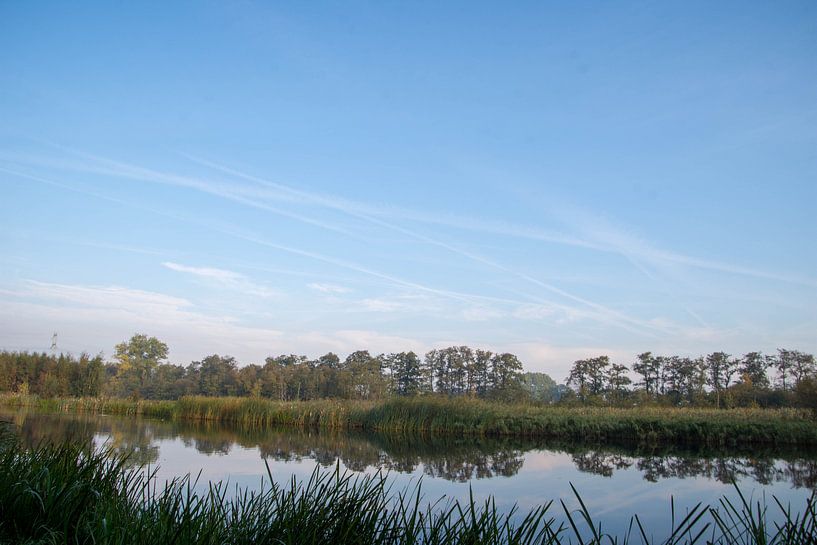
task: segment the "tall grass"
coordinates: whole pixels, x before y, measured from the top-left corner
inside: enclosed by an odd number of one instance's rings
[[[41,399],[32,396],[0,395],[0,405],[34,407],[51,411],[135,415],[166,419],[227,422],[250,428],[277,426],[311,427],[338,430],[356,429],[401,434],[430,434],[458,436],[510,436],[589,441],[600,443],[669,443],[682,445],[730,446],[760,444],[775,445],[817,445],[817,422],[809,412],[792,409],[747,409],[635,408],[631,409],[542,407],[527,405],[513,405],[461,398],[454,399],[434,397],[399,398],[378,402],[324,400],[314,401],[284,402],[253,398],[184,397],[177,401],[138,401],[86,398]]]
[[[109,451],[94,451],[68,444],[44,446],[25,451],[9,440],[0,449],[0,543],[145,544],[312,544],[316,543],[383,544],[466,544],[661,543],[665,544],[688,543],[799,544],[814,543],[817,521],[814,495],[801,510],[794,511],[775,502],[784,522],[772,525],[766,504],[751,505],[742,496],[739,505],[723,500],[717,509],[699,504],[678,517],[672,505],[673,526],[666,537],[655,540],[635,515],[625,536],[604,534],[574,489],[580,508],[573,512],[563,503],[555,508],[552,501],[526,514],[499,511],[491,498],[480,504],[472,497],[464,502],[428,502],[423,498],[420,484],[408,490],[392,491],[386,475],[354,476],[338,471],[315,471],[306,482],[275,483],[270,477],[258,491],[239,489],[228,499],[227,484],[211,483],[205,493],[197,493],[190,475],[162,485],[142,470],[127,469],[125,457]]]

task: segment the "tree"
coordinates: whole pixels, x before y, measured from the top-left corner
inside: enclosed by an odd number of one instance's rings
[[[661,372],[661,359],[654,357],[651,352],[646,352],[637,356],[637,361],[633,366],[633,370],[642,376],[642,380],[640,383],[648,394],[657,395]]]
[[[237,379],[240,391],[240,395],[255,397],[260,397],[262,393],[262,389],[261,372],[262,368],[258,365],[254,364],[249,364],[237,370]]]
[[[765,389],[769,387],[769,380],[766,371],[770,361],[759,352],[750,352],[741,357],[739,370],[740,374],[755,388]]]
[[[784,349],[778,349],[778,355],[770,357],[770,366],[774,367],[777,369],[781,384],[784,391],[791,388],[791,383],[787,380],[791,374],[797,358],[797,352],[795,351]]]
[[[795,398],[800,407],[811,409],[817,416],[817,377],[811,376],[801,379],[795,388]]]
[[[528,393],[531,400],[546,403],[550,403],[558,399],[558,387],[554,380],[546,373],[534,372],[528,372],[523,374],[523,383]]]
[[[804,353],[799,351],[793,351],[794,356],[793,357],[792,374],[795,380],[795,388],[801,382],[815,374],[815,359],[813,355]]]
[[[706,357],[709,384],[716,393],[717,405],[720,409],[720,400],[721,392],[729,387],[732,378],[737,368],[737,361],[732,359],[730,355],[723,352],[714,352]]]
[[[394,380],[394,391],[397,395],[406,396],[416,395],[422,391],[422,368],[420,359],[415,353],[411,352],[404,352],[388,355],[391,363]]]
[[[596,396],[602,394],[606,384],[607,372],[610,362],[608,356],[600,356],[598,357],[575,361],[567,380],[567,384],[572,385],[576,387],[580,397],[584,400],[589,395]]]
[[[82,397],[95,397],[101,394],[104,377],[104,365],[101,354],[93,358],[84,353],[80,356],[78,372],[78,384],[76,390],[71,394]]]
[[[632,382],[628,375],[629,370],[627,366],[620,364],[612,364],[606,374],[607,388],[613,398],[622,399],[627,391],[627,387]]]
[[[510,353],[495,354],[491,361],[491,373],[493,377],[493,388],[490,395],[496,398],[508,401],[517,399],[522,395],[524,391],[522,383],[522,364],[518,357]]]
[[[491,361],[493,357],[493,353],[485,350],[478,349],[474,351],[473,368],[473,374],[475,382],[475,386],[476,392],[479,397],[483,397],[493,388],[491,369]]]
[[[351,384],[351,388],[350,397],[362,399],[375,399],[383,396],[386,388],[386,384],[381,373],[381,362],[379,357],[372,357],[367,350],[352,352],[345,360],[345,370],[350,374]]]
[[[565,381],[567,385],[572,386],[583,401],[586,397],[588,392],[588,385],[590,381],[587,360],[576,360],[573,365],[569,374]]]
[[[193,362],[198,367],[199,379],[199,392],[204,395],[211,396],[217,396],[236,395],[238,388],[238,384],[235,358],[228,356],[222,357],[216,354],[204,358],[199,362]]]
[[[118,363],[117,380],[120,392],[126,395],[141,395],[140,391],[146,387],[155,369],[168,356],[168,346],[155,337],[149,337],[143,334],[136,334],[128,341],[115,345],[114,358]]]
[[[674,398],[676,404],[684,400],[691,404],[697,395],[703,392],[706,381],[706,371],[704,367],[704,362],[701,358],[693,359],[688,357],[672,356],[663,359],[663,368],[666,381],[666,393]]]
[[[425,364],[431,374],[433,387],[433,391],[438,393],[451,394],[453,387],[451,377],[451,371],[449,365],[449,359],[445,351],[435,349],[426,353],[425,358]]]

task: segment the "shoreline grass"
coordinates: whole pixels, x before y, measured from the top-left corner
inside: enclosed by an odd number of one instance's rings
[[[429,503],[422,494],[421,484],[408,490],[392,491],[384,474],[358,476],[316,469],[309,481],[291,481],[288,485],[274,482],[270,473],[259,490],[238,489],[231,498],[224,483],[210,483],[206,492],[196,492],[189,474],[160,486],[148,472],[126,468],[127,455],[85,449],[71,444],[49,445],[26,450],[8,436],[0,448],[0,543],[145,544],[149,543],[186,544],[340,543],[361,544],[506,544],[629,543],[800,544],[813,543],[817,525],[816,497],[812,495],[803,506],[784,506],[774,498],[772,504],[752,503],[740,494],[737,503],[724,498],[714,508],[699,504],[680,514],[671,502],[670,513],[673,522],[666,538],[654,539],[637,515],[631,518],[628,532],[623,537],[604,534],[574,488],[580,508],[574,512],[563,503],[548,502],[526,514],[498,510],[492,498],[480,504],[474,500]],[[771,522],[775,513],[782,522]]]
[[[184,421],[210,421],[228,423],[248,428],[262,428],[275,426],[370,431],[396,435],[417,435],[511,437],[525,437],[560,440],[577,440],[602,444],[633,443],[719,446],[762,445],[817,446],[817,423],[810,412],[796,409],[757,409],[635,408],[631,409],[546,407],[503,404],[472,399],[427,397],[415,398],[398,398],[377,402],[328,400],[285,402],[254,398],[220,397],[185,397],[175,401],[137,401],[109,398],[62,398],[46,399],[33,396],[1,395],[0,406],[28,408],[53,412],[122,415]]]

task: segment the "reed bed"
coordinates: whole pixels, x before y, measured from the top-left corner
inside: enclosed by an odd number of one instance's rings
[[[250,428],[285,426],[339,430],[353,429],[394,434],[428,434],[454,436],[509,436],[605,443],[637,443],[716,446],[765,445],[817,445],[817,423],[811,412],[793,409],[757,409],[639,408],[624,409],[608,408],[545,407],[496,403],[473,399],[432,397],[398,398],[377,402],[328,400],[285,402],[254,398],[220,397],[185,397],[175,401],[133,401],[118,399],[77,398],[43,399],[31,396],[0,395],[0,405],[41,409],[58,412],[118,414],[193,421],[217,421]]]
[[[730,410],[679,408],[613,408],[539,407],[528,405],[511,405],[466,399],[423,398],[417,399],[395,399],[372,407],[364,417],[363,428],[402,433],[419,433],[498,436],[520,436],[587,441],[600,443],[619,442],[635,442],[709,445],[714,446],[749,444],[817,445],[817,423],[808,411],[789,409],[734,409]]]
[[[712,508],[700,504],[680,515],[670,506],[673,525],[664,538],[654,539],[636,515],[632,517],[627,533],[620,536],[606,535],[592,517],[575,489],[580,509],[572,511],[563,503],[550,502],[526,513],[500,512],[491,498],[480,504],[472,498],[464,502],[429,502],[422,496],[421,483],[409,490],[391,491],[387,475],[358,476],[317,469],[306,482],[275,483],[270,475],[259,490],[236,489],[232,496],[224,483],[210,483],[206,493],[196,493],[195,480],[188,475],[161,485],[145,469],[127,469],[127,456],[108,451],[94,451],[70,444],[43,446],[29,450],[21,449],[15,441],[6,438],[0,448],[0,543],[55,544],[268,544],[474,544],[660,544],[813,544],[817,525],[816,497],[812,496],[801,509],[775,503],[771,506],[750,503],[742,495],[737,503],[725,499]],[[770,523],[770,507],[778,511],[782,522]]]

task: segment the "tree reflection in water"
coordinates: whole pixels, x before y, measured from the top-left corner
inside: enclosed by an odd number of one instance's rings
[[[110,448],[120,452],[130,452],[130,465],[156,464],[161,441],[180,440],[185,446],[207,455],[228,455],[235,446],[259,450],[262,457],[286,462],[312,460],[324,466],[332,466],[339,460],[354,472],[376,467],[403,473],[421,471],[426,475],[459,482],[501,476],[513,476],[523,467],[526,453],[535,449],[568,454],[579,471],[610,477],[617,471],[635,469],[647,480],[653,482],[669,478],[703,477],[727,483],[747,477],[765,485],[775,482],[786,482],[797,488],[817,489],[817,455],[804,450],[759,449],[745,450],[714,450],[699,448],[600,446],[550,442],[520,438],[436,438],[379,434],[341,433],[297,429],[240,429],[213,422],[176,422],[94,415],[52,415],[23,411],[0,411],[0,420],[13,422],[24,445],[31,446],[46,442],[74,441],[89,446]]]
[[[130,418],[101,416],[46,414],[35,412],[29,412],[24,409],[11,414],[4,412],[0,413],[0,420],[8,420],[13,423],[24,446],[34,446],[44,443],[72,442],[91,447],[108,448],[118,453],[128,453],[128,464],[132,466],[153,464],[158,460],[159,450],[158,441],[164,436],[156,433],[155,422],[136,418]]]

